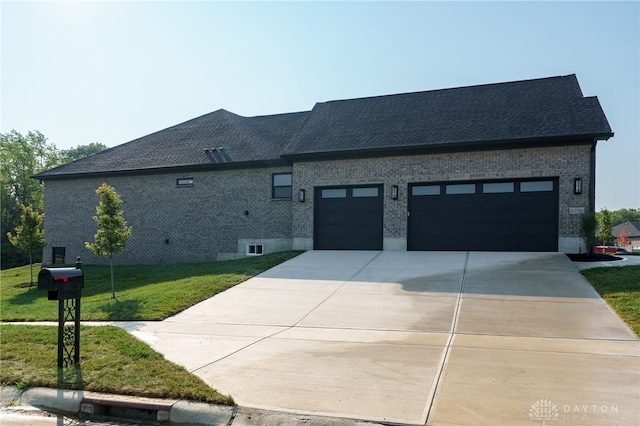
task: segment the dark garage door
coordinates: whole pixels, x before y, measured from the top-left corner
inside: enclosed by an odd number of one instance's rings
[[[382,250],[383,208],[383,193],[382,186],[374,185],[370,186],[319,188],[315,188],[314,229],[314,249],[344,250]]]
[[[513,180],[507,181],[410,184],[409,192],[408,250],[466,250],[489,251],[557,251],[558,227],[558,183],[556,178],[545,180]]]

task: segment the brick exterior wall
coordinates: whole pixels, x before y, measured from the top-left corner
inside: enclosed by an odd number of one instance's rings
[[[198,262],[244,257],[246,244],[264,244],[265,253],[289,249],[313,249],[314,187],[337,185],[384,184],[384,222],[383,237],[385,250],[406,250],[408,183],[550,177],[559,179],[559,251],[580,252],[580,210],[589,211],[591,194],[590,176],[591,145],[435,154],[295,163],[292,167],[267,168],[175,173],[49,181],[45,182],[45,237],[47,242],[43,255],[43,263],[51,263],[52,247],[66,247],[66,263],[73,263],[77,255],[86,263],[108,263],[107,259],[95,256],[83,246],[85,241],[92,241],[97,228],[93,218],[98,200],[96,190],[104,181],[114,187],[123,200],[124,217],[133,229],[132,236],[124,252],[114,257],[114,264],[152,264]],[[271,198],[272,173],[293,172],[293,200],[275,200]],[[576,176],[583,179],[583,194],[573,194],[573,180]],[[194,178],[194,187],[176,187],[177,178]],[[391,200],[391,185],[399,186],[399,200]],[[303,204],[296,200],[300,188],[306,189],[306,200]]]
[[[291,172],[291,167],[231,170],[193,173],[189,172],[118,177],[49,181],[45,182],[45,236],[47,243],[43,251],[44,263],[51,263],[52,247],[66,247],[66,263],[72,263],[78,255],[87,263],[107,263],[106,259],[95,256],[83,246],[85,241],[92,241],[97,228],[93,218],[98,201],[96,190],[103,182],[113,186],[122,199],[124,218],[133,229],[131,238],[124,251],[114,256],[114,264],[155,264],[212,261],[221,258],[233,258],[243,256],[246,248],[238,246],[240,238],[265,244],[265,252],[287,249],[291,246],[292,200],[272,200],[272,173]],[[194,178],[194,187],[176,187],[177,178]]]
[[[385,249],[406,250],[408,189],[408,183],[447,181],[488,180],[495,179],[559,177],[559,251],[574,252],[580,251],[580,214],[570,214],[570,208],[589,210],[591,145],[575,145],[571,146],[421,155],[295,163],[293,172],[294,192],[301,188],[307,190],[307,202],[294,204],[293,219],[293,229],[294,248],[309,249],[313,248],[313,191],[315,187],[338,185],[384,184],[384,223],[383,236]],[[580,176],[583,181],[583,192],[579,195],[573,194],[573,179]],[[391,200],[391,185],[399,185],[399,200]]]

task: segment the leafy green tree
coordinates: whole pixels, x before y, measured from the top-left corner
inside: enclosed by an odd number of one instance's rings
[[[78,160],[89,156],[104,150],[107,149],[107,146],[103,144],[94,142],[87,145],[81,145],[77,147],[66,150],[62,150],[61,154],[63,158],[63,162],[66,163]]]
[[[611,212],[611,222],[614,226],[628,221],[640,221],[640,209],[632,209],[625,208],[617,210]]]
[[[7,236],[10,243],[21,251],[28,254],[29,258],[31,285],[33,285],[33,252],[36,250],[41,251],[45,243],[43,228],[43,214],[35,211],[33,207],[28,205],[21,205],[20,225],[16,227],[15,234],[8,232]]]
[[[61,164],[62,158],[54,145],[48,144],[44,135],[37,131],[29,131],[25,137],[13,129],[10,133],[0,134],[0,145],[3,185],[6,189],[8,195],[13,198],[17,205],[41,205],[43,198],[43,189],[39,182],[30,177],[38,173]]]
[[[33,175],[60,164],[61,158],[54,145],[48,144],[44,135],[37,131],[32,131],[24,135],[12,129],[11,132],[0,134],[0,185],[1,229],[0,236],[2,269],[26,264],[27,260],[31,263],[32,259],[27,259],[26,255],[9,242],[7,235],[8,231],[15,231],[20,224],[21,206],[29,205],[38,213],[43,213],[43,187],[38,181],[31,178]],[[39,260],[42,253],[38,253],[34,255]]]
[[[15,233],[16,229],[20,224],[21,206],[30,205],[35,212],[43,213],[44,207],[44,189],[42,183],[30,177],[43,171],[84,157],[103,150],[107,147],[99,143],[95,143],[66,150],[58,150],[54,144],[48,143],[44,135],[37,131],[31,131],[24,135],[12,129],[11,132],[0,134],[0,204],[1,210],[0,241],[1,265],[3,269],[22,265],[41,260],[42,252],[34,253],[32,259],[27,258],[26,254],[10,243],[7,236],[8,232]]]
[[[614,238],[612,234],[612,227],[611,214],[609,210],[605,207],[601,212],[599,223],[599,228],[596,236],[605,245],[611,242]]]
[[[121,208],[122,200],[113,187],[103,183],[96,191],[99,197],[99,202],[96,208],[96,214],[93,218],[96,222],[98,226],[97,232],[94,236],[94,243],[85,242],[85,246],[96,255],[108,257],[110,261],[112,299],[115,299],[115,291],[113,269],[113,255],[123,251],[132,233],[132,228],[128,226],[123,216],[123,212]]]

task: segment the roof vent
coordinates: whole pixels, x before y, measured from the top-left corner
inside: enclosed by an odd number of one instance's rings
[[[230,162],[231,158],[228,152],[228,149],[224,147],[220,147],[216,148],[208,148],[203,151],[207,156],[210,162],[215,163],[221,163]]]

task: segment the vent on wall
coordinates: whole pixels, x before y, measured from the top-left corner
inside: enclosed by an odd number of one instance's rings
[[[248,244],[246,254],[252,256],[262,255],[263,253],[263,244]]]

